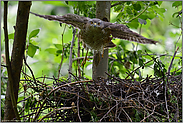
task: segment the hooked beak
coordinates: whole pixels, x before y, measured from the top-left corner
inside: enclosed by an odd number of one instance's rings
[[[94,23],[94,29],[96,27],[96,23]]]

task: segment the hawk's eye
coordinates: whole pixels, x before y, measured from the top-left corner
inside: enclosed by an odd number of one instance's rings
[[[90,24],[93,24],[93,21],[90,21]]]
[[[101,23],[97,23],[98,27],[100,24]]]

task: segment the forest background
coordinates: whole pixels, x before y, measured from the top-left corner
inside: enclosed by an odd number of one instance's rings
[[[166,1],[148,2],[151,4],[156,4],[153,7],[145,8],[146,2],[136,1],[130,1],[128,2],[121,3],[121,5],[112,7],[110,16],[111,16],[110,22],[124,24],[134,31],[146,37],[160,42],[160,44],[154,45],[145,45],[118,39],[114,39],[113,42],[118,46],[109,50],[109,73],[122,79],[126,78],[128,75],[125,71],[131,71],[140,66],[144,66],[144,63],[156,56],[158,56],[158,60],[161,64],[163,69],[167,71],[174,53],[179,46],[179,49],[176,54],[171,70],[173,72],[177,70],[177,75],[181,73],[182,61],[182,49],[181,51],[182,43],[182,32],[181,28],[182,24],[180,13],[182,6],[182,1]],[[39,77],[48,76],[46,77],[58,76],[58,72],[60,67],[61,59],[63,56],[63,62],[60,73],[61,73],[60,77],[67,78],[69,75],[68,71],[69,65],[69,58],[70,48],[73,32],[72,27],[64,24],[61,25],[57,22],[45,20],[30,14],[28,28],[27,38],[26,61],[34,73],[35,77]],[[73,13],[94,18],[95,16],[95,1],[81,2],[48,1],[32,1],[31,11],[37,13],[47,15],[63,15],[69,13]],[[10,1],[8,9],[8,30],[10,43],[9,47],[10,55],[12,50],[14,35],[14,28],[16,20],[18,3],[17,1]],[[134,75],[134,77],[140,79],[144,78],[148,75],[157,76],[161,76],[156,72],[158,68],[152,62],[145,65],[148,67],[141,67]],[[7,78],[7,72],[5,67],[1,67],[1,100],[2,98],[1,106],[3,112],[3,102],[6,88]],[[86,63],[84,67],[79,66],[82,72],[82,76],[91,79],[92,70],[92,59],[89,59]],[[2,55],[5,54],[3,28],[1,28],[1,64],[5,64],[5,60]],[[72,57],[77,59],[78,43],[76,39],[74,46]],[[72,73],[77,76],[78,65],[76,60],[72,64],[73,66]],[[85,49],[81,49],[82,55],[84,57],[86,53]],[[139,14],[138,12],[142,11],[146,11],[138,17],[134,16]],[[46,84],[52,83],[52,80],[45,80]],[[89,52],[89,56],[93,56],[93,52]],[[29,71],[25,69],[26,73],[31,75]],[[3,3],[1,2],[2,11],[3,13]],[[112,3],[112,5],[116,5],[117,1]],[[3,21],[1,21],[1,25],[3,25]],[[63,52],[63,47],[64,49],[64,55]],[[120,9],[123,8],[123,11]],[[81,42],[80,45],[82,47]]]

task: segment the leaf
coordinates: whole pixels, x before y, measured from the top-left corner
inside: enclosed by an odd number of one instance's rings
[[[65,2],[68,6],[68,1],[66,1]]]
[[[47,48],[45,51],[49,52],[51,54],[55,54],[57,50],[58,49],[52,48]]]
[[[132,14],[133,14],[130,7],[127,7],[126,11],[129,15]]]
[[[157,9],[156,10],[156,11],[160,16],[164,17],[164,14],[163,14],[166,10],[163,8],[159,8]]]
[[[142,10],[141,9],[141,5],[139,4],[133,4],[134,9],[138,11]]]
[[[62,50],[62,45],[60,44],[54,44],[54,45],[57,49]]]
[[[137,19],[133,20],[132,22],[128,23],[128,25],[129,27],[137,29],[139,27],[139,23]]]
[[[45,4],[54,5],[54,6],[58,6],[61,7],[59,6],[66,7],[68,6],[66,5],[65,5],[63,1],[41,1]]]
[[[8,35],[9,40],[10,39],[14,39],[14,33],[12,33]]]
[[[182,1],[176,1],[172,4],[172,8],[173,7],[181,6],[182,5]]]
[[[153,11],[153,13],[151,12],[147,14],[147,15],[149,19],[154,19],[152,18],[156,17],[156,15]]]
[[[29,35],[29,41],[32,37],[36,37],[40,30],[41,29],[36,29],[32,31]]]
[[[159,60],[157,61],[155,61],[154,68],[154,75],[160,77],[164,76],[167,70],[166,69],[164,64]]]
[[[30,43],[34,45],[38,45],[38,42],[31,40],[30,39],[29,45]]]
[[[33,57],[35,54],[37,49],[39,49],[39,47],[34,45],[30,43],[28,47],[28,55],[33,58]]]
[[[144,20],[148,19],[148,16],[146,15],[141,15],[138,17]]]
[[[144,64],[143,58],[141,57],[139,57],[139,66],[143,66]]]
[[[178,18],[180,12],[176,12],[174,14],[173,12],[172,18],[173,16],[173,19],[176,14]]]
[[[29,111],[30,103],[31,105],[31,100],[32,99],[28,98],[25,105],[25,111],[28,112]]]
[[[157,1],[159,6],[161,5],[163,1]]]
[[[120,12],[122,10],[122,6],[120,5],[121,6],[117,6],[114,8],[114,12]]]

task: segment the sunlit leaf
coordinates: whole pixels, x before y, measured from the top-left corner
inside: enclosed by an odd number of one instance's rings
[[[55,54],[57,50],[58,49],[52,48],[47,48],[45,51],[49,52],[51,54]]]
[[[29,35],[29,41],[32,37],[36,37],[40,30],[41,29],[36,29],[32,31]]]
[[[39,47],[34,45],[30,43],[28,47],[28,55],[33,58],[33,57],[35,54],[37,49],[39,49]]]
[[[57,49],[62,50],[62,45],[60,44],[54,44],[54,45]]]

